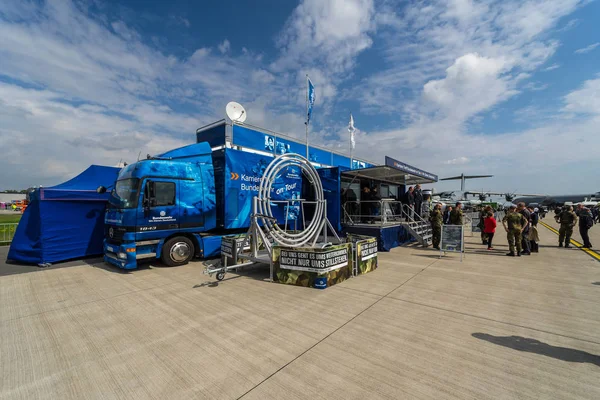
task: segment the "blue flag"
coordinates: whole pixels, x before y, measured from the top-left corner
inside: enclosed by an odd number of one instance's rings
[[[314,86],[308,77],[307,78],[307,91],[308,89],[307,96],[307,126],[309,122],[312,114],[312,112],[313,107],[315,100],[315,90]]]

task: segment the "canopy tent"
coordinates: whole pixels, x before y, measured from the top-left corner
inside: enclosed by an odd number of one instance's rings
[[[96,188],[101,185],[108,187],[114,185],[120,168],[92,165],[74,178],[57,186],[37,189],[30,195],[30,202],[19,223],[9,250],[7,259],[21,262],[39,264],[57,262],[86,256],[103,254],[102,246],[104,231],[104,213],[109,193],[98,194]]]

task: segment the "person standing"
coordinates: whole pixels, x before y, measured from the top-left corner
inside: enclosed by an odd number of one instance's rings
[[[522,247],[522,243],[521,239],[523,230],[529,223],[521,213],[517,212],[517,206],[513,204],[509,208],[508,212],[502,220],[503,226],[507,233],[507,238],[510,251],[506,256],[521,256]]]
[[[538,232],[537,227],[540,217],[538,208],[528,207],[531,216],[530,221],[530,226],[528,240],[529,238],[531,252],[539,253],[539,236]]]
[[[450,214],[450,224],[455,225],[463,225],[463,220],[462,203],[458,202],[457,202],[454,209]]]
[[[422,206],[423,204],[423,195],[420,184],[417,184],[414,191],[414,197],[415,203],[414,205],[417,215],[422,216],[423,214]]]
[[[484,226],[482,231],[486,233],[487,247],[488,251],[493,249],[492,245],[492,241],[497,227],[497,222],[492,211],[489,211],[486,216],[484,220]]]
[[[431,223],[432,231],[432,242],[434,249],[440,250],[441,233],[443,222],[443,218],[441,208],[441,204],[438,203],[430,213],[429,219]]]
[[[481,231],[481,236],[482,244],[487,244],[487,235],[484,228],[484,220],[488,217],[488,213],[492,212],[493,214],[493,210],[491,206],[487,205],[487,206],[481,209],[479,215],[480,219],[478,225],[478,227]]]
[[[407,197],[408,211],[407,209],[409,221],[415,220],[414,219],[414,208],[415,202],[414,189],[412,186],[408,188]]]
[[[443,214],[443,224],[450,224],[450,215],[453,209],[453,207],[449,205],[447,205],[445,210]]]
[[[593,217],[589,209],[580,204],[578,207],[579,223],[579,231],[584,243],[582,247],[585,248],[592,248],[589,237],[589,229],[593,226],[594,222]]]
[[[573,206],[564,206],[561,212],[555,217],[556,221],[560,223],[559,234],[559,247],[563,247],[563,241],[565,249],[570,247],[570,240],[573,232],[573,228],[577,223],[577,217],[573,210]]]
[[[531,253],[529,235],[529,231],[531,219],[531,215],[524,202],[520,202],[517,206],[517,211],[524,216],[528,223],[523,230],[521,239],[522,243],[522,247],[523,251],[520,253],[523,255],[530,255]]]

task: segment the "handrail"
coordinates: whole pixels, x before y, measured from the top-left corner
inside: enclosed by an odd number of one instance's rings
[[[402,202],[391,199],[382,199],[380,200],[365,200],[347,201],[342,204],[343,216],[343,220],[345,224],[354,225],[358,223],[364,223],[375,224],[382,226],[391,222],[398,222],[403,217],[397,212],[402,210]]]

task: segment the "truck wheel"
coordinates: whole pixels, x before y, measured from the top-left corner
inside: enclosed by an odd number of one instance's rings
[[[178,266],[186,264],[191,260],[194,254],[194,245],[187,237],[175,237],[168,240],[163,246],[161,257],[161,261],[168,266]]]

